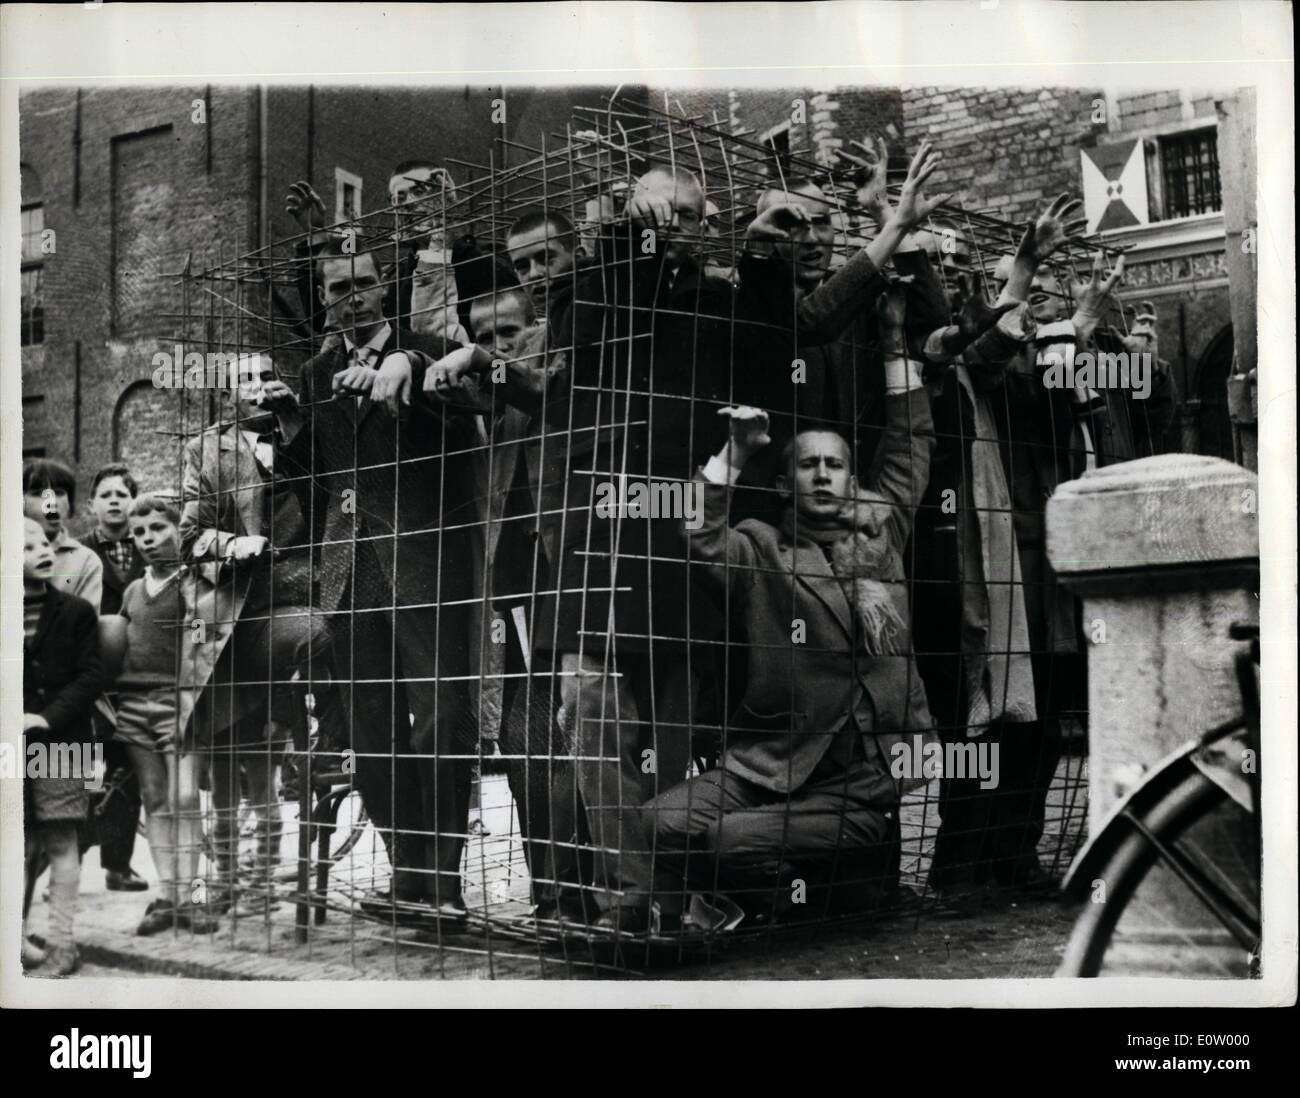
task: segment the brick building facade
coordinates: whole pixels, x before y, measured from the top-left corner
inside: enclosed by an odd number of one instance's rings
[[[600,102],[607,90],[470,88],[441,89],[273,87],[260,89],[194,86],[166,88],[54,88],[25,91],[20,102],[23,227],[22,413],[24,453],[60,457],[76,466],[83,495],[97,466],[114,459],[128,460],[145,488],[175,489],[179,449],[177,432],[202,425],[180,422],[179,396],[151,385],[153,355],[170,341],[182,303],[178,277],[189,259],[195,270],[299,231],[282,207],[289,182],[307,177],[321,194],[331,220],[346,200],[360,213],[387,207],[387,180],[396,163],[426,157],[445,163],[459,181],[487,162],[495,137],[537,144],[542,134],[562,133],[576,101]],[[507,146],[506,160],[527,154]]]

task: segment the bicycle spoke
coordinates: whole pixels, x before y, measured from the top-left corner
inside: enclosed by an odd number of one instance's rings
[[[1247,910],[1251,905],[1243,905],[1222,886],[1222,878],[1214,880],[1204,866],[1198,865],[1175,845],[1165,843],[1135,816],[1129,813],[1126,818],[1143,836],[1156,852],[1161,861],[1193,892],[1244,949],[1253,950],[1259,942],[1259,916],[1257,910]]]

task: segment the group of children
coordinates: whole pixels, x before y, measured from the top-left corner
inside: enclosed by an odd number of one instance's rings
[[[196,610],[201,613],[205,579],[183,566],[178,507],[162,495],[139,495],[126,466],[112,465],[94,478],[92,548],[70,536],[66,527],[75,505],[75,474],[59,462],[35,457],[24,464],[24,716],[25,758],[37,744],[49,760],[80,758],[82,753],[65,750],[97,741],[95,725],[105,691],[112,688],[112,743],[127,756],[144,805],[150,852],[160,876],[160,894],[149,906],[138,932],[149,935],[176,925],[207,933],[215,927],[206,910],[190,902],[190,884],[197,876],[201,836],[198,753],[185,750],[185,649]],[[48,934],[43,941],[23,931],[23,965],[43,975],[68,975],[80,965],[72,933],[80,878],[79,834],[88,830],[92,788],[98,788],[105,774],[63,773],[52,765],[24,782],[25,858],[24,921],[28,917],[36,881],[48,860],[50,871]],[[109,889],[139,892],[148,886],[129,866],[129,841],[125,863],[109,854],[110,837],[101,835]],[[126,794],[121,776],[114,790],[127,804],[125,825],[133,836],[140,803]]]

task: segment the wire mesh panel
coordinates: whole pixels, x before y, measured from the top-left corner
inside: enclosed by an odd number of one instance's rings
[[[991,887],[1033,889],[1064,869],[1083,837],[1086,624],[1047,566],[1042,510],[1056,483],[1160,447],[1159,403],[1085,373],[1080,318],[1106,301],[1090,271],[1097,248],[1071,235],[1053,242],[1010,310],[992,308],[1024,257],[1026,228],[950,202],[903,226],[917,198],[915,150],[869,148],[830,165],[732,133],[720,121],[618,100],[575,109],[569,126],[529,147],[502,140],[483,163],[411,169],[394,205],[332,226],[304,211],[304,233],[257,249],[226,241],[188,268],[172,344],[203,385],[184,385],[176,451],[181,536],[196,595],[186,611],[195,712],[184,747],[201,761],[204,815],[194,919],[238,943],[289,950],[346,940],[354,962],[388,953],[398,974],[596,973],[703,957],[834,920],[932,917],[975,909]],[[1094,371],[1136,346],[1121,309],[1086,343]]]

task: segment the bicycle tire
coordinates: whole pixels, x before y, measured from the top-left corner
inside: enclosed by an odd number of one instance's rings
[[[1131,832],[1120,843],[1096,878],[1105,882],[1105,902],[1088,902],[1075,924],[1057,976],[1092,978],[1099,976],[1107,952],[1113,944],[1116,929],[1130,901],[1159,859],[1158,852],[1140,831],[1131,827]],[[1225,791],[1189,762],[1186,773],[1172,790],[1144,814],[1142,821],[1150,832],[1167,845],[1175,843],[1186,833],[1227,803],[1235,804]],[[1258,887],[1258,870],[1254,882]]]

